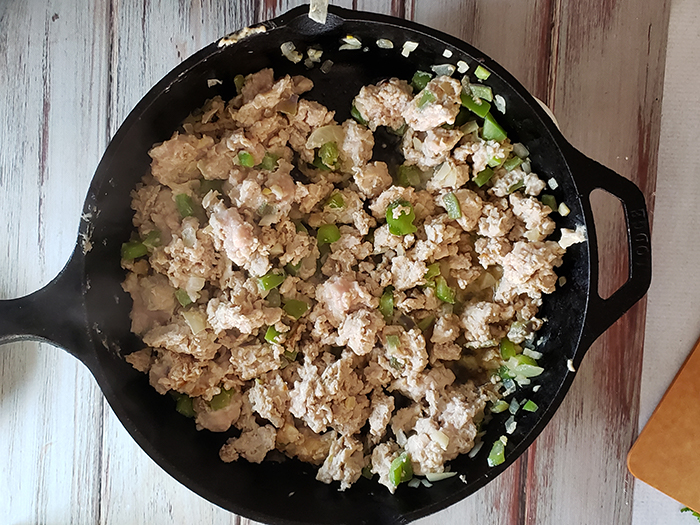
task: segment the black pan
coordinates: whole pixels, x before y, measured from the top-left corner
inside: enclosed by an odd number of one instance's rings
[[[332,7],[325,26],[307,18],[308,7],[299,7],[258,27],[267,29],[227,46],[214,42],[175,68],[141,100],[115,135],[99,164],[87,196],[77,246],[65,268],[48,286],[28,296],[0,302],[0,343],[29,339],[45,341],[68,350],[91,370],[117,417],[142,448],[168,473],[208,500],[224,508],[257,521],[273,523],[405,523],[445,508],[473,493],[506,469],[535,439],[556,411],[575,376],[567,364],[568,360],[576,369],[592,342],[647,292],[651,276],[650,234],[644,197],[636,185],[578,152],[564,138],[533,97],[504,69],[473,47],[445,34],[408,21]],[[158,395],[149,385],[146,376],[135,371],[121,357],[142,347],[138,339],[130,333],[130,300],[120,287],[125,275],[120,266],[120,248],[132,231],[129,193],[149,167],[148,151],[154,143],[168,139],[186,115],[216,94],[228,99],[234,95],[234,76],[272,67],[276,74],[306,74],[316,83],[309,96],[335,110],[338,122],[348,118],[351,101],[361,86],[392,76],[409,79],[416,70],[462,59],[469,64],[471,73],[480,62],[492,72],[488,83],[507,100],[507,113],[499,116],[513,140],[523,142],[530,150],[534,170],[545,180],[555,176],[560,185],[553,194],[571,208],[571,214],[559,220],[558,227],[586,226],[588,241],[571,247],[559,272],[567,283],[546,299],[540,314],[548,320],[541,332],[544,372],[538,379],[541,389],[523,394],[537,403],[541,410],[522,415],[506,449],[506,463],[492,469],[487,465],[488,445],[472,459],[463,456],[450,463],[467,481],[454,477],[425,488],[399,487],[394,496],[374,481],[363,479],[345,493],[315,480],[315,468],[295,461],[254,465],[241,461],[225,465],[217,454],[227,435],[195,430],[192,421],[176,413],[171,397]],[[621,199],[627,224],[629,248],[629,280],[605,301],[598,294],[598,252],[589,196],[598,187]],[[302,51],[312,44],[324,48],[323,60],[331,59],[334,64],[329,74],[292,63],[281,55],[280,44],[290,40]],[[339,51],[339,40],[347,34],[356,35],[369,50]],[[502,432],[506,412],[489,423],[485,443],[492,443]],[[400,55],[401,46],[407,39],[420,45],[407,59]],[[378,37],[394,41],[394,50],[377,49]],[[208,88],[207,79],[219,79],[224,83]],[[446,48],[455,54],[449,61],[441,56]]]

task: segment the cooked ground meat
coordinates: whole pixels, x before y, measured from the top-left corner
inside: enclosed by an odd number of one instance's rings
[[[565,248],[545,238],[555,230],[549,209],[535,197],[545,186],[535,174],[501,166],[512,154],[511,142],[481,139],[479,130],[451,127],[460,111],[461,82],[444,75],[430,81],[423,92],[415,93],[408,82],[394,78],[362,88],[354,103],[366,125],[352,120],[337,124],[334,111],[299,96],[313,87],[304,77],[276,77],[269,68],[246,77],[240,94],[228,102],[216,97],[190,116],[170,139],[153,147],[151,171],[131,194],[138,240],[125,244],[122,263],[128,272],[123,287],[133,298],[132,328],[146,346],[126,358],[137,369],[147,374],[157,392],[177,395],[179,410],[194,416],[197,428],[218,432],[240,429],[220,450],[221,460],[261,462],[272,449],[319,466],[317,479],[347,489],[367,467],[392,493],[396,488],[392,462],[406,456],[416,474],[442,473],[451,459],[472,449],[488,405],[501,397],[502,382],[496,370],[507,364],[496,349],[504,338],[511,337],[517,356],[543,322],[536,317],[543,293],[553,292]],[[401,168],[372,160],[373,133],[379,125],[404,133],[401,149],[406,162]],[[495,171],[489,184],[477,186],[472,179],[490,165]],[[306,184],[292,178],[296,167],[309,179]],[[402,180],[400,170],[414,170]]]

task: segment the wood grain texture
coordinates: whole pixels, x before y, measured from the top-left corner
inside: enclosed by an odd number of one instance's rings
[[[58,6],[36,1],[3,3],[0,13],[0,89],[3,97],[0,109],[2,144],[0,156],[0,206],[7,220],[1,239],[0,297],[5,298],[26,294],[48,282],[66,262],[74,244],[85,191],[106,144],[106,44],[107,28],[104,6],[90,2],[75,2]],[[0,479],[0,523],[94,523],[98,520],[101,458],[102,396],[88,371],[65,352],[45,345],[26,343],[5,346],[0,353],[0,440],[5,451]]]
[[[275,16],[302,2],[284,0],[194,1],[13,1],[0,5],[0,121],[0,207],[6,214],[9,230],[0,243],[0,299],[25,294],[48,282],[60,269],[72,250],[83,200],[90,178],[108,141],[136,103],[169,70],[206,44],[235,29]],[[641,185],[653,208],[668,0],[641,5],[633,0],[342,0],[333,4],[410,18],[465,39],[498,61],[554,110],[566,136],[581,150]],[[88,371],[67,354],[44,345],[26,343],[4,346],[0,353],[0,438],[10,451],[0,462],[0,524],[50,523],[103,524],[152,523],[251,524],[211,504],[171,479],[137,447],[108,408]],[[623,458],[636,432],[645,306],[641,303],[616,324],[590,351],[560,411],[526,455],[482,491],[420,523],[558,524],[599,523],[631,524],[631,492]],[[609,294],[625,275],[620,255],[624,244],[621,214],[601,201],[596,218],[603,250],[613,255],[603,262],[603,290]]]

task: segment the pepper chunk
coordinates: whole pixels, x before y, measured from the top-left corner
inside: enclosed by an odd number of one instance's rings
[[[188,217],[194,215],[194,204],[190,196],[186,194],[179,194],[175,196],[175,200],[176,206],[182,218]]]
[[[413,476],[413,472],[410,455],[409,453],[404,451],[396,458],[391,463],[389,471],[389,478],[391,482],[395,487],[404,482],[411,480]]]
[[[488,465],[492,467],[502,464],[505,460],[505,445],[508,439],[504,436],[501,436],[501,438],[495,441],[487,459]]]
[[[412,77],[411,84],[413,88],[416,93],[421,91],[425,88],[432,78],[432,74],[422,71],[416,71]]]
[[[339,151],[336,142],[329,142],[324,144],[320,147],[318,151],[318,155],[322,163],[329,168],[333,169],[333,168],[337,167],[339,156]]]
[[[494,173],[491,168],[487,167],[476,175],[476,176],[473,180],[478,187],[484,186],[492,177]]]
[[[415,213],[412,205],[408,202],[403,200],[399,200],[387,207],[386,214],[386,220],[389,227],[389,231],[394,235],[404,235],[411,234],[417,231],[417,227],[412,223],[415,219]]]
[[[458,199],[454,193],[450,192],[443,196],[443,201],[447,214],[450,219],[458,219],[462,216],[461,207]]]
[[[325,244],[329,244],[335,242],[340,239],[341,235],[338,227],[334,224],[326,224],[320,226],[317,231],[317,237],[318,245],[321,246]]]
[[[306,313],[309,307],[308,303],[301,300],[293,299],[285,299],[283,308],[286,313],[292,317],[297,320]]]
[[[130,242],[123,243],[121,249],[121,255],[122,259],[127,260],[131,260],[136,259],[145,255],[148,253],[148,248],[140,241],[128,241]]]
[[[213,411],[220,410],[227,407],[230,403],[230,402],[235,390],[231,389],[227,390],[222,388],[220,392],[213,396],[209,404]]]
[[[286,277],[285,273],[279,271],[271,270],[266,274],[258,279],[260,285],[263,290],[268,291],[272,289],[277,287],[283,283]]]
[[[488,114],[491,108],[491,104],[484,100],[475,100],[471,92],[468,93],[463,90],[460,96],[462,105],[478,116],[483,118]]]
[[[269,326],[264,336],[265,340],[273,344],[280,344],[281,338],[280,340],[281,333],[276,329],[274,325]]]
[[[254,159],[253,155],[246,151],[240,151],[238,154],[238,159],[241,165],[245,167],[253,167],[254,165]]]
[[[486,140],[493,140],[501,142],[507,138],[507,134],[504,129],[500,126],[491,113],[487,113],[484,118],[484,124],[482,132],[483,138]]]
[[[441,300],[450,304],[455,304],[456,301],[455,296],[455,292],[447,283],[444,277],[440,276],[435,279],[436,285],[436,296]]]
[[[393,292],[394,288],[392,286],[388,286],[384,291],[380,299],[379,309],[383,316],[386,322],[389,322],[393,316],[394,310],[394,305]]]

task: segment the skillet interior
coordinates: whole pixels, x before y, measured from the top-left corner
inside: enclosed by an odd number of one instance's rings
[[[580,348],[591,282],[591,260],[597,261],[594,242],[572,246],[558,274],[566,277],[567,285],[546,298],[540,314],[548,320],[541,332],[544,373],[538,380],[540,391],[520,394],[534,400],[541,408],[537,413],[521,415],[516,432],[509,439],[506,463],[493,469],[487,466],[488,445],[473,459],[461,457],[451,463],[454,470],[466,475],[466,483],[455,477],[436,484],[431,489],[399,487],[394,496],[376,482],[363,479],[345,493],[314,480],[315,468],[296,461],[251,465],[244,461],[224,465],[217,452],[229,435],[195,431],[193,422],[176,413],[171,397],[158,395],[148,384],[146,376],[135,371],[120,357],[143,346],[129,331],[130,298],[119,287],[125,275],[119,264],[121,244],[132,234],[130,192],[150,166],[149,148],[155,143],[168,139],[184,118],[207,99],[220,94],[226,101],[235,94],[233,76],[272,67],[276,75],[303,74],[314,80],[315,87],[307,96],[335,110],[339,123],[349,117],[350,102],[362,86],[392,76],[409,79],[417,69],[429,70],[429,65],[466,60],[472,73],[479,60],[494,72],[488,82],[507,102],[507,115],[498,115],[513,140],[523,142],[530,149],[533,168],[544,181],[554,176],[560,184],[554,196],[568,204],[573,213],[558,220],[559,228],[587,224],[588,204],[577,191],[576,182],[563,150],[568,146],[541,109],[513,77],[481,53],[456,39],[408,22],[333,8],[325,27],[308,20],[304,6],[266,24],[268,30],[229,46],[210,45],[176,68],[147,94],[118,131],[100,163],[86,201],[81,233],[89,236],[93,247],[84,257],[85,300],[92,347],[80,356],[91,369],[120,420],[144,450],[170,474],[207,499],[234,512],[267,523],[380,523],[403,522],[434,512],[469,495],[495,477],[525,450],[551,417],[573,379],[566,366],[568,358],[579,362],[586,348]],[[329,74],[292,63],[281,55],[279,45],[292,40],[302,52],[311,44],[324,48],[323,59],[335,62]],[[349,33],[359,38],[370,51],[338,51],[339,39]],[[507,413],[498,415],[488,426],[486,446],[502,434]],[[419,47],[407,58],[400,56],[401,44],[407,40],[419,41]],[[397,46],[391,51],[376,48],[377,38],[389,38]],[[216,78],[224,82],[209,89],[206,80]],[[449,61],[441,56],[446,48],[455,53]],[[83,265],[79,249],[72,264]]]

